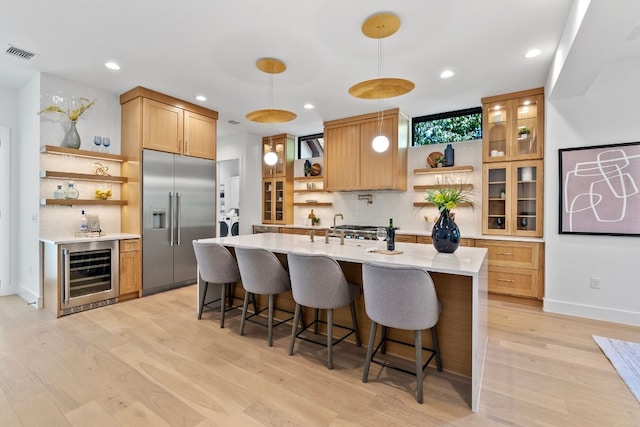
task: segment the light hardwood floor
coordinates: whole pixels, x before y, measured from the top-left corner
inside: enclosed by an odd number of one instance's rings
[[[544,313],[539,308],[491,299],[489,313],[489,339],[479,414],[471,413],[459,378],[429,370],[425,380],[425,404],[414,402],[415,383],[411,376],[373,366],[369,384],[360,382],[365,349],[348,343],[338,345],[334,352],[334,371],[326,370],[326,349],[298,340],[294,356],[287,355],[290,326],[276,328],[274,347],[266,347],[266,330],[249,322],[245,336],[238,336],[239,313],[229,312],[225,329],[219,329],[218,313],[206,312],[198,322],[195,312],[195,286],[180,289],[56,319],[43,310],[34,310],[17,296],[0,297],[0,426],[247,426],[404,425],[640,426],[640,406],[591,338],[592,334],[640,342],[640,328]]]

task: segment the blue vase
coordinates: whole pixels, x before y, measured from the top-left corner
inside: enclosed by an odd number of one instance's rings
[[[447,253],[452,253],[456,251],[460,242],[460,231],[457,225],[450,215],[449,211],[445,209],[441,212],[440,216],[433,227],[432,234],[432,243],[434,247],[438,252]]]
[[[445,166],[448,167],[454,166],[454,150],[452,146],[452,144],[448,144],[444,151],[445,151]]]

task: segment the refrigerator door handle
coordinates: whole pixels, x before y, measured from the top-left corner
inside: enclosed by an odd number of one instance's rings
[[[177,246],[181,245],[181,194],[180,192],[176,192],[176,205],[177,227]]]
[[[169,208],[170,216],[169,220],[170,230],[170,246],[174,246],[174,218],[175,216],[173,200],[173,192],[169,192]]]

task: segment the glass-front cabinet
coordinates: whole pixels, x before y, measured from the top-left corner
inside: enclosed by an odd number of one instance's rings
[[[483,165],[483,182],[485,187],[483,191],[483,234],[541,237],[543,233],[542,227],[543,199],[543,160],[527,161],[488,163]]]
[[[271,151],[275,152],[277,156],[276,164],[271,166],[262,161],[263,167],[263,178],[270,178],[285,177],[293,165],[295,144],[295,137],[287,134],[279,134],[281,135],[276,135],[264,137],[262,142],[263,150],[262,149],[263,160],[265,154]]]
[[[286,219],[292,215],[291,210],[292,203],[291,201],[292,195],[285,178],[279,178],[275,179],[264,179],[262,182],[262,197],[263,201],[262,218],[262,222],[266,224],[286,224]]]
[[[483,162],[495,162],[532,159],[539,159],[543,157],[544,113],[544,100],[543,89],[539,88],[512,94],[483,99]]]

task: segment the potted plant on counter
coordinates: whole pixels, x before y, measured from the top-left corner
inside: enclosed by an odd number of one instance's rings
[[[438,252],[449,253],[453,253],[458,248],[460,240],[460,230],[455,222],[451,211],[458,205],[462,203],[468,203],[473,209],[474,203],[470,194],[459,186],[451,186],[433,190],[428,190],[427,193],[426,201],[432,203],[438,208],[440,215],[434,224],[432,231],[432,241],[433,245]]]

